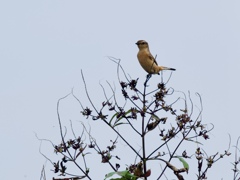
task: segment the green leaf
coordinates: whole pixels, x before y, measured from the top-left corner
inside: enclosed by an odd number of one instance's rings
[[[118,118],[114,123],[112,126],[112,122],[113,120],[118,114],[118,112],[116,112],[111,118],[109,122],[109,124],[113,127],[114,127],[121,124],[118,124],[118,123],[123,117]],[[129,109],[125,114],[125,116],[131,112],[131,109]]]
[[[121,123],[114,124],[113,128],[114,127],[115,127],[122,124],[128,124],[130,123],[126,123],[120,122]]]
[[[123,116],[119,118],[115,121],[115,124],[123,118]],[[131,109],[130,109],[124,114],[125,116],[131,112]]]
[[[105,175],[105,179],[110,177],[114,175],[115,173],[116,175],[116,172],[112,172],[110,173],[109,173]]]
[[[109,123],[111,126],[111,123],[115,116],[117,116],[118,113],[115,113],[110,120]]]
[[[189,166],[187,162],[181,157],[178,157],[178,158],[182,163],[185,169],[189,170]]]
[[[105,180],[110,177],[112,177],[112,176],[117,174],[118,175],[122,177],[120,178],[114,178],[110,180],[136,180],[136,176],[132,175],[129,171],[125,170],[127,171],[123,171],[113,172],[109,173],[106,175],[104,180]]]
[[[160,118],[156,115],[155,114],[153,115],[152,113],[151,118],[155,120],[160,120]]]

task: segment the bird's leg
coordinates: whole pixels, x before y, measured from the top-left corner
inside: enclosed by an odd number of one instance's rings
[[[144,83],[145,88],[147,86],[147,82],[148,82],[152,75],[153,74],[148,74],[146,77],[146,81]]]

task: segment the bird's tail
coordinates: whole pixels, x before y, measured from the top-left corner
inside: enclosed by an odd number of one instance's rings
[[[162,66],[157,66],[159,67],[159,71],[166,70],[170,70],[175,71],[176,69]]]

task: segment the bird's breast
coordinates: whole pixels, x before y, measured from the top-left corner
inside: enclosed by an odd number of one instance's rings
[[[156,70],[157,65],[156,65],[154,61],[151,57],[152,57],[151,53],[148,51],[139,51],[137,55],[137,57],[139,61],[140,64],[145,71],[149,73],[153,73],[154,74],[158,72],[155,72]]]

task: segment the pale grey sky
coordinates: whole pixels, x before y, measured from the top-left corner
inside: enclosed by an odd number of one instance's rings
[[[199,91],[203,100],[203,120],[206,124],[213,123],[215,127],[210,140],[206,142],[212,153],[218,150],[224,151],[228,145],[228,133],[230,133],[234,144],[239,134],[239,117],[240,87],[239,83],[240,73],[240,0],[210,0],[194,1],[190,0],[172,1],[145,1],[139,0],[115,2],[106,0],[98,1],[89,1],[37,0],[33,1],[29,0],[0,1],[0,80],[1,84],[0,97],[0,118],[1,162],[1,179],[39,179],[41,169],[46,160],[38,153],[39,143],[34,134],[35,131],[39,137],[51,139],[54,143],[58,143],[59,139],[56,109],[57,100],[70,92],[73,87],[79,97],[87,104],[86,98],[81,96],[84,90],[80,72],[82,68],[93,98],[101,104],[98,91],[102,93],[99,82],[103,83],[107,80],[117,86],[116,65],[106,58],[106,56],[113,56],[121,59],[121,64],[133,78],[139,77],[142,83],[146,75],[138,63],[136,56],[138,50],[135,44],[138,39],[143,39],[149,42],[152,54],[157,54],[159,64],[176,68],[169,85],[177,90],[185,92],[189,91],[193,94]],[[70,98],[62,103],[63,122],[68,124],[70,119],[80,126],[79,120],[85,120],[79,113],[79,105]],[[220,162],[211,170],[209,179],[229,179],[232,175],[230,162],[234,160],[233,156]],[[42,145],[44,153],[50,157],[55,157],[53,151],[47,143]],[[159,76],[154,76],[151,80],[150,85],[159,78]],[[47,162],[46,171],[53,167]],[[47,172],[48,179],[52,179],[52,173]]]

